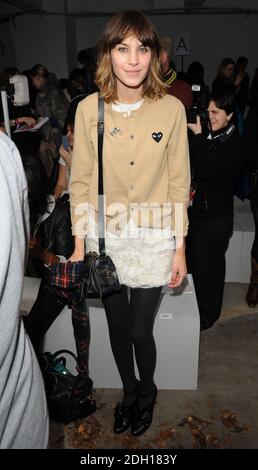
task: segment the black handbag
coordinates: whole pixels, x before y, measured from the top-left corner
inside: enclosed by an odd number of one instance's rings
[[[66,358],[61,354],[67,354],[72,356],[77,364],[77,356],[72,352],[68,350],[60,350],[53,354],[46,352],[40,355],[39,361],[45,384],[46,395],[48,404],[50,419],[67,424],[79,418],[84,418],[90,415],[96,411],[96,404],[92,397],[92,389],[93,383],[89,376],[73,375],[66,367]]]
[[[85,255],[84,261],[86,269],[86,273],[83,279],[82,288],[84,297],[89,298],[100,298],[104,295],[120,290],[121,288],[116,271],[115,265],[110,257],[104,253],[101,252],[99,256],[96,252],[90,252]]]
[[[110,256],[106,255],[105,246],[105,229],[104,206],[103,175],[103,146],[104,124],[104,99],[99,97],[98,102],[98,124],[97,128],[98,134],[98,210],[98,231],[99,253],[93,252],[87,252],[84,259],[85,267],[85,274],[83,278],[83,295],[87,298],[99,298],[106,294],[119,291],[121,288],[115,266]]]

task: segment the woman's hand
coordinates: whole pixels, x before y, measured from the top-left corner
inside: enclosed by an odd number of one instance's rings
[[[28,127],[32,127],[36,124],[36,120],[32,117],[28,117],[24,116],[26,117],[20,117],[16,119],[16,122],[20,124],[24,124]]]
[[[71,169],[72,154],[71,150],[68,151],[64,149],[65,148],[61,145],[59,149],[59,155],[62,157],[66,164],[69,169]]]
[[[74,252],[71,256],[68,261],[73,262],[83,261],[84,257],[84,255],[81,255],[83,254],[75,251]]]
[[[185,255],[185,247],[184,242],[181,247],[177,248],[173,256],[172,269],[172,275],[170,283],[168,285],[173,288],[180,286],[182,283],[187,274],[186,262]]]
[[[31,238],[29,242],[29,249],[31,256],[40,260],[43,264],[47,265],[52,264],[56,264],[59,262],[59,258],[56,256],[51,252],[42,248],[39,242],[36,238]]]
[[[64,191],[68,188],[61,185],[57,184],[54,189],[53,195],[56,201],[58,199],[62,196],[63,191]]]
[[[75,236],[75,248],[73,253],[69,259],[69,261],[74,262],[83,261],[84,257],[85,249],[85,243],[84,239],[80,238]]]
[[[57,182],[53,192],[55,199],[61,197],[63,191],[65,191],[68,189],[67,174],[67,167],[59,163],[58,176]]]
[[[44,255],[44,251],[45,251],[41,246],[39,242],[36,238],[30,238],[29,245],[29,247],[30,255],[35,258],[39,259],[42,261],[43,261]]]
[[[193,133],[197,135],[197,134],[201,134],[202,132],[202,128],[200,118],[199,114],[198,116],[197,114],[196,123],[188,123],[187,126],[190,130],[192,130]]]

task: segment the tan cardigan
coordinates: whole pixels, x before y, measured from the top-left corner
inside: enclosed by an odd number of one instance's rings
[[[170,225],[178,236],[186,235],[188,226],[187,207],[189,198],[190,174],[186,119],[184,107],[179,100],[172,96],[168,95],[156,101],[145,100],[139,109],[132,111],[130,117],[126,113],[122,113],[112,110],[112,104],[105,104],[105,127],[103,156],[104,176],[104,190],[106,197],[106,226],[109,231],[113,231],[114,227],[120,228],[132,217],[137,225],[163,228]],[[70,194],[73,234],[83,238],[87,233],[86,215],[87,211],[87,203],[93,206],[96,216],[98,207],[98,164],[97,141],[97,102],[98,96],[96,92],[79,103],[76,115],[74,144],[70,183]],[[151,207],[147,219],[142,210],[136,206],[140,203],[144,203],[146,207]],[[175,212],[179,216],[175,225]]]

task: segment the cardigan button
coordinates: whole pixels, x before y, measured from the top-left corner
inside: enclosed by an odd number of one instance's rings
[[[132,167],[134,165],[134,161],[131,161],[130,164]]]

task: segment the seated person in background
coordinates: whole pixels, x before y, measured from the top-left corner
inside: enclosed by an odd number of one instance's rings
[[[91,82],[90,75],[83,69],[75,68],[77,69],[72,70],[72,71],[69,76],[67,90],[69,94],[71,100],[72,100],[78,96],[84,95],[83,96],[85,97],[92,92],[91,89]]]
[[[0,379],[0,449],[42,449],[47,447],[48,441],[48,417],[43,382],[35,355],[24,329],[20,313],[20,305],[22,297],[25,258],[28,239],[29,223],[27,192],[27,186],[19,153],[15,145],[4,133],[0,132],[0,211],[1,215],[0,272]]]
[[[229,58],[224,58],[221,62],[218,69],[217,76],[214,80],[212,84],[212,90],[215,91],[223,90],[225,86],[227,87],[231,87],[232,91],[236,96],[235,105],[236,108],[233,119],[234,119],[234,123],[238,129],[240,135],[243,136],[244,132],[244,120],[242,111],[244,110],[242,104],[241,96],[242,92],[240,85],[242,74],[237,71],[235,63],[233,59]],[[245,79],[243,84],[245,89]],[[241,105],[242,110],[240,109],[239,104]],[[248,87],[249,85],[249,78],[248,80]]]
[[[190,109],[192,105],[192,91],[190,85],[184,81],[177,78],[177,72],[173,69],[171,59],[172,52],[171,51],[171,39],[167,37],[163,37],[162,40],[161,65],[163,74],[163,80],[168,86],[167,90],[168,94],[174,96],[180,100],[184,105],[186,109]]]
[[[201,62],[197,61],[193,61],[189,66],[187,71],[185,75],[185,81],[191,85],[189,86],[195,85],[199,85],[204,91],[208,92],[209,87],[206,85],[204,80],[205,72],[204,68]]]
[[[29,192],[30,226],[31,236],[29,245],[30,251],[30,257],[34,260],[33,264],[38,276],[42,278],[37,298],[28,316],[24,318],[25,326],[36,352],[39,351],[40,343],[44,335],[48,329],[67,303],[66,299],[60,297],[50,289],[46,280],[46,266],[61,261],[65,262],[73,252],[74,244],[71,229],[70,208],[68,199],[55,201],[53,196],[49,195],[48,188],[48,179],[43,165],[39,159],[34,156],[27,156],[23,158],[23,163],[28,185]]]
[[[36,115],[42,117],[48,117],[51,125],[54,141],[56,145],[61,145],[62,132],[69,103],[61,89],[55,76],[48,71],[44,65],[36,64],[31,70],[30,74],[33,86],[36,88],[37,92],[35,107]]]
[[[46,67],[40,64],[36,64],[31,70],[30,75],[33,85],[37,91],[35,103],[35,112],[37,117],[49,117],[49,122],[40,130],[41,138],[39,152],[38,154],[45,167],[48,177],[53,178],[52,172],[54,168],[54,163],[58,156],[58,150],[61,144],[64,124],[69,103],[59,85],[55,75],[49,72]]]
[[[248,59],[242,56],[237,59],[234,76],[234,83],[237,87],[236,94],[237,105],[240,112],[244,117],[246,105],[248,104],[249,92],[249,76],[247,72],[246,73],[246,68],[248,63]]]
[[[65,78],[61,78],[60,80],[59,78],[59,85],[67,100],[69,102],[71,101],[71,97],[68,91],[69,80]]]
[[[31,70],[30,76],[34,87],[36,88],[37,92],[35,104],[35,112],[38,117],[48,117],[50,121],[53,141],[59,147],[61,143],[62,132],[69,103],[61,89],[54,74],[50,74],[46,67],[40,64],[36,64]],[[44,126],[44,132],[47,133],[47,126]],[[49,134],[45,137],[49,138]]]
[[[67,139],[62,141],[63,142],[59,150],[59,155],[60,155],[57,181],[54,189],[53,194],[56,199],[64,194],[62,193],[68,192],[70,173],[71,167],[72,153],[74,137],[74,128],[75,116],[78,103],[86,97],[82,95],[73,99],[68,110],[66,120],[65,127],[67,130],[66,135]]]
[[[95,81],[95,77],[98,59],[97,60],[98,52],[98,48],[96,47],[89,47],[91,48],[84,49],[78,52],[77,57],[77,61],[84,66],[83,67],[83,68],[78,70],[82,71],[87,78],[87,94],[91,94],[99,90],[98,89],[98,88]]]
[[[234,84],[234,79],[235,63],[233,59],[229,58],[224,58],[220,63],[219,67],[218,68],[217,75],[214,80],[212,84],[212,90],[215,91],[219,90],[222,88],[223,89],[225,85],[231,85],[234,92],[236,91],[236,87]]]

